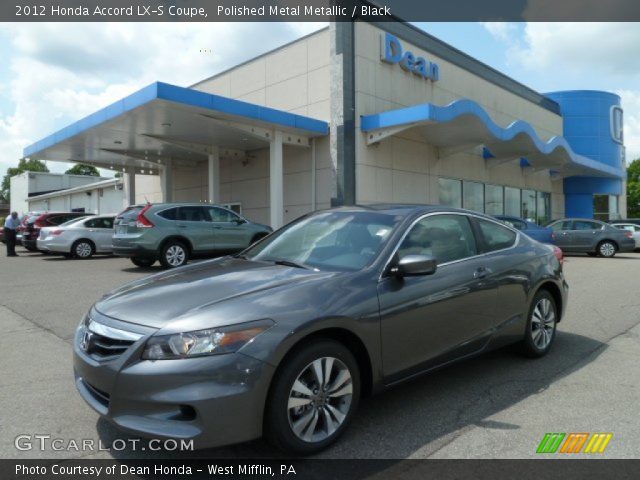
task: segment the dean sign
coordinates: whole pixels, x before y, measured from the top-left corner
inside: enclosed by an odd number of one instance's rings
[[[381,35],[381,60],[387,63],[394,64],[399,64],[401,68],[423,78],[435,81],[439,80],[439,68],[437,64],[430,62],[422,57],[417,57],[410,51],[403,51],[402,45],[397,37],[386,32]]]

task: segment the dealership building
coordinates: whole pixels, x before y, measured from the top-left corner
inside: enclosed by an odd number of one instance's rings
[[[157,82],[27,147],[23,156],[45,160],[79,162],[124,172],[126,201],[143,202],[147,193],[137,186],[136,175],[158,175],[161,200],[224,203],[240,211],[248,218],[277,227],[309,211],[345,204],[398,203],[433,203],[535,219],[540,222],[565,216],[615,218],[626,215],[624,150],[619,96],[602,91],[571,91],[539,93],[411,25],[401,22],[358,22],[333,22],[326,28],[215,75],[187,88]]]

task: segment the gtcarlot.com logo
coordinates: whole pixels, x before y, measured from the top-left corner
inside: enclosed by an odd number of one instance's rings
[[[614,434],[610,433],[546,433],[538,447],[535,453],[544,454],[552,454],[556,453],[567,454],[587,453],[588,454],[603,454]]]

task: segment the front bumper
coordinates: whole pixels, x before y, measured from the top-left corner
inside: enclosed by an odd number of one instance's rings
[[[74,370],[76,387],[85,401],[101,415],[119,427],[145,437],[162,438],[193,439],[197,449],[243,442],[262,436],[263,411],[270,381],[274,370],[272,366],[240,353],[207,356],[189,359],[148,361],[140,359],[148,334],[129,347],[125,353],[112,360],[100,361],[80,348],[81,332],[77,332],[74,342]]]

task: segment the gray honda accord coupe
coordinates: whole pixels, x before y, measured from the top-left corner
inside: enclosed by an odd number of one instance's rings
[[[198,263],[137,280],[107,294],[92,307],[77,329],[74,342],[74,368],[77,389],[90,406],[119,427],[146,437],[192,439],[197,447],[211,447],[251,440],[263,436],[280,448],[295,454],[311,454],[333,443],[350,423],[362,396],[374,394],[417,375],[508,344],[517,343],[528,357],[541,357],[551,349],[567,300],[567,287],[560,264],[551,247],[535,241],[492,218],[469,211],[434,206],[390,205],[365,207],[345,207],[307,214],[236,255]]]

